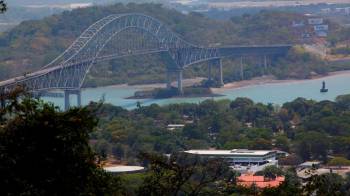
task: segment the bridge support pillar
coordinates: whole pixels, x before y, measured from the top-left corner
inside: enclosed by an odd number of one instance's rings
[[[167,79],[166,84],[166,88],[169,89],[171,88],[171,71],[168,70],[166,74],[166,78],[167,76],[166,81]]]
[[[64,107],[65,111],[70,109],[69,108],[71,107],[70,102],[70,96],[71,94],[75,94],[77,97],[77,106],[80,107],[81,105],[81,90],[79,89],[75,90],[64,90]]]
[[[219,67],[219,82],[220,86],[224,86],[223,76],[223,72],[222,59],[218,59]]]
[[[240,72],[241,80],[244,80],[244,73],[243,60],[243,56],[241,56],[240,61]]]
[[[70,106],[70,91],[69,90],[65,90],[64,93],[64,107],[65,111],[69,110]]]
[[[208,64],[208,81],[211,81],[212,79],[211,73],[212,71],[211,72],[212,67],[212,63],[211,60]]]
[[[267,57],[268,56],[264,55],[264,69],[267,70],[267,65],[268,67],[267,62]]]
[[[181,95],[183,95],[183,82],[182,84],[183,76],[183,70],[181,69],[179,70],[178,70],[177,74],[178,74],[177,78],[178,82],[178,93]]]
[[[81,90],[78,90],[77,93],[77,106],[80,107],[81,107]]]

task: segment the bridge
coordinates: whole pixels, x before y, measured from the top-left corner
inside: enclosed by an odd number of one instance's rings
[[[211,67],[216,66],[219,70],[219,83],[223,86],[222,59],[227,57],[234,56],[241,57],[255,55],[264,57],[264,63],[266,67],[268,56],[286,54],[292,45],[244,46],[208,47],[197,46],[186,41],[178,35],[170,30],[166,25],[154,18],[146,15],[134,13],[128,14],[120,14],[110,15],[97,21],[89,27],[60,55],[51,62],[35,72],[27,74],[0,82],[0,92],[4,93],[18,86],[23,86],[29,91],[38,93],[53,90],[64,90],[65,108],[69,108],[69,96],[73,94],[77,95],[78,105],[81,105],[81,89],[85,78],[92,66],[96,65],[100,62],[130,56],[156,53],[160,53],[172,62],[167,67],[167,88],[171,83],[170,78],[171,74],[176,74],[177,78],[177,87],[180,94],[183,93],[182,78],[183,80],[183,71],[189,66],[203,62],[208,62],[209,70],[209,74],[208,78],[211,79]]]

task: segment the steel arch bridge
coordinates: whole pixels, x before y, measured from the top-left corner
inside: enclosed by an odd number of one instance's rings
[[[219,66],[220,72],[220,83],[223,84],[221,58],[231,56],[254,55],[277,55],[284,54],[290,49],[291,45],[255,46],[246,46],[215,48],[207,48],[194,45],[186,41],[172,31],[165,25],[157,19],[146,15],[134,13],[128,14],[120,14],[110,15],[97,21],[89,27],[60,55],[50,63],[39,70],[35,72],[0,82],[0,92],[5,92],[14,88],[19,85],[23,86],[30,91],[45,91],[54,89],[65,90],[66,109],[69,105],[69,94],[78,94],[78,103],[80,106],[80,90],[83,84],[85,78],[92,66],[99,62],[129,56],[162,52],[168,55],[172,59],[173,63],[167,67],[168,73],[172,72],[176,72],[178,76],[178,84],[179,92],[182,93],[182,73],[184,68],[190,65],[206,61],[210,61],[210,65],[215,64]]]

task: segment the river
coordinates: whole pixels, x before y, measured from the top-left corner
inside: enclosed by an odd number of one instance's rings
[[[138,101],[143,105],[149,105],[155,103],[161,105],[176,103],[198,103],[206,99],[228,99],[232,100],[238,97],[247,97],[255,101],[255,102],[270,103],[281,105],[286,102],[294,100],[295,98],[302,97],[319,101],[322,100],[334,100],[339,95],[346,94],[350,94],[350,72],[334,75],[317,79],[264,84],[254,85],[239,88],[219,90],[221,94],[225,96],[212,98],[210,97],[186,98],[154,99],[145,99],[141,100],[129,99],[124,99],[134,94],[134,92],[142,89],[131,86],[115,86],[92,88],[87,88],[82,91],[82,104],[85,105],[92,101],[96,101],[101,100],[104,96],[105,103],[110,103],[114,105],[121,106],[127,109],[131,109],[135,108]],[[44,98],[44,100],[52,102],[56,105],[63,107],[63,98]],[[320,93],[320,90],[322,81],[326,81],[329,92],[325,93]],[[76,104],[76,98],[72,95],[71,100],[72,105]]]

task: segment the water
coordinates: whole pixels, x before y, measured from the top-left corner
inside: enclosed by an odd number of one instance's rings
[[[161,105],[176,103],[198,103],[206,99],[230,99],[232,100],[238,97],[247,97],[256,102],[277,104],[281,105],[286,102],[291,101],[298,97],[302,97],[319,101],[322,100],[334,100],[339,95],[346,94],[350,94],[350,73],[331,76],[319,79],[299,81],[286,83],[264,84],[245,87],[237,89],[226,89],[221,92],[224,96],[212,98],[210,97],[188,98],[155,99],[144,99],[140,100],[130,99],[125,99],[125,98],[133,95],[135,91],[140,90],[134,87],[109,87],[89,88],[82,90],[82,104],[86,105],[91,101],[100,101],[103,96],[106,103],[110,103],[114,105],[121,106],[127,109],[131,109],[135,108],[138,101],[143,105],[149,105],[155,103]],[[63,98],[44,98],[44,100],[52,102],[58,106],[63,107]],[[326,81],[329,92],[325,93],[320,93],[322,81]],[[72,95],[71,100],[72,105],[76,104],[76,98]]]

